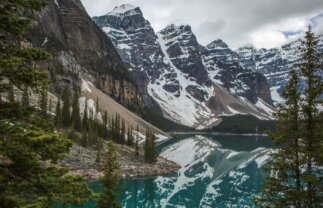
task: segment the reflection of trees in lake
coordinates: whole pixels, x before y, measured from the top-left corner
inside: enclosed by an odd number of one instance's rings
[[[149,207],[154,207],[154,185],[153,181],[155,180],[151,179],[147,179],[145,180],[144,181],[144,191],[146,202],[146,206]]]

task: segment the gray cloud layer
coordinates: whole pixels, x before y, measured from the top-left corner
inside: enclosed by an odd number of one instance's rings
[[[236,48],[243,45],[252,44],[257,47],[272,47],[280,45],[301,36],[306,27],[316,15],[315,32],[323,32],[323,15],[317,16],[323,13],[323,0],[82,0],[85,7],[91,16],[102,15],[110,11],[116,6],[127,3],[141,8],[146,19],[150,21],[156,31],[157,31],[172,23],[177,24],[190,24],[200,43],[204,45],[218,38],[220,38],[227,42],[231,47]],[[285,36],[289,33],[300,32],[293,35]]]

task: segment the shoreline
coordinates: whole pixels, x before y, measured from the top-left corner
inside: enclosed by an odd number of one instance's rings
[[[196,131],[194,132],[166,132],[167,134],[174,135],[190,135],[194,134],[203,135],[229,135],[236,136],[234,135],[239,136],[269,136],[266,134],[248,133],[236,133],[224,132],[226,133],[222,132],[204,132]]]
[[[141,152],[138,157],[135,157],[133,149],[123,145],[117,145],[117,155],[118,161],[120,165],[120,173],[121,179],[142,178],[161,176],[171,174],[176,172],[182,167],[173,161],[168,160],[160,156],[156,157],[156,162],[151,164],[144,162],[144,158]],[[97,152],[94,150],[89,148],[85,148],[75,144],[71,148],[70,153],[64,159],[60,161],[60,165],[70,168],[69,175],[80,175],[90,180],[95,180],[99,179],[104,176],[104,172],[100,170],[103,164],[103,160],[99,163],[95,162]],[[102,154],[100,158],[104,158],[104,154]]]

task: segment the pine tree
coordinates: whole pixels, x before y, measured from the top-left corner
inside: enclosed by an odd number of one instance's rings
[[[104,165],[103,169],[104,171],[104,177],[102,181],[103,186],[103,190],[98,201],[98,207],[101,208],[121,208],[121,205],[118,203],[117,198],[117,194],[116,194],[120,177],[119,172],[119,165],[117,161],[114,144],[110,140],[108,143],[108,147],[107,154]]]
[[[148,130],[146,130],[146,137],[144,149],[145,157],[145,161],[148,163],[154,163],[156,161],[155,146],[155,135],[152,131]]]
[[[52,113],[52,106],[53,108],[52,103],[52,97],[49,98],[48,111],[51,115]]]
[[[136,132],[135,147],[135,156],[138,157],[139,155],[139,143],[138,145],[139,141],[139,127],[137,124]]]
[[[147,128],[145,136],[144,151],[144,158],[147,163],[149,160],[150,155],[149,150],[149,139],[150,141],[149,135],[149,131]]]
[[[47,114],[48,100],[48,95],[47,88],[45,87],[41,90],[40,103],[40,107],[42,116],[47,117],[48,113]]]
[[[305,79],[307,85],[305,91],[306,95],[301,105],[304,121],[304,128],[302,132],[302,136],[305,142],[306,149],[305,154],[307,161],[306,168],[306,172],[304,175],[304,179],[307,185],[307,199],[306,197],[307,207],[319,207],[323,200],[322,198],[323,194],[323,187],[321,179],[323,172],[321,169],[316,166],[322,166],[323,162],[322,151],[323,153],[322,135],[321,131],[323,122],[321,116],[322,112],[319,112],[318,105],[323,103],[321,97],[323,93],[322,75],[323,65],[323,61],[322,54],[318,50],[318,40],[312,31],[311,27],[310,25],[305,35],[305,41],[302,42],[301,49],[303,54],[302,61],[298,66],[301,70],[301,74]]]
[[[108,128],[107,130],[108,126],[107,128],[108,124],[108,116],[107,111],[105,111],[103,117],[103,136],[105,139],[108,135]]]
[[[133,127],[128,127],[127,136],[127,145],[129,146],[133,146],[134,140],[133,142],[132,128]]]
[[[300,168],[304,161],[301,158],[301,150],[300,129],[299,125],[300,121],[300,111],[299,106],[300,104],[299,81],[298,75],[293,69],[290,74],[291,79],[289,81],[283,92],[283,97],[287,100],[284,104],[279,106],[276,116],[279,122],[276,134],[270,134],[275,143],[281,147],[277,152],[272,153],[268,168],[266,170],[270,175],[265,182],[263,191],[260,197],[255,198],[255,202],[264,207],[270,206],[277,207],[303,207],[301,196],[303,195],[303,191],[301,187],[301,173]]]
[[[11,103],[14,103],[15,102],[14,87],[14,86],[12,82],[10,82],[9,87],[8,97],[8,101]]]
[[[82,125],[80,113],[79,102],[79,97],[77,92],[75,92],[74,95],[72,107],[72,114],[71,119],[73,124],[73,128],[77,131],[81,131],[82,129]]]
[[[125,127],[126,129],[125,124],[125,122],[123,118],[121,120],[121,125],[120,134],[121,144],[125,144],[126,139],[125,141],[126,130]]]
[[[255,200],[263,207],[321,207],[323,194],[322,179],[323,171],[318,167],[323,165],[323,159],[322,155],[323,149],[321,140],[322,136],[323,118],[322,113],[318,109],[318,104],[322,104],[321,96],[322,94],[322,80],[320,74],[322,74],[322,56],[317,50],[317,40],[309,27],[301,46],[301,51],[303,55],[301,63],[296,66],[301,70],[301,76],[305,79],[306,83],[305,98],[301,98],[299,91],[298,93],[299,77],[295,71],[291,72],[290,80],[284,91],[283,95],[286,100],[285,105],[280,107],[277,114],[279,123],[277,133],[273,135],[274,141],[280,145],[280,149],[275,153],[273,153],[269,168],[266,170],[272,175],[266,180],[262,194]]]
[[[83,113],[82,123],[82,127],[83,131],[88,131],[88,112],[87,101],[85,98],[85,105]]]
[[[151,134],[151,142],[150,146],[151,150],[151,160],[152,164],[154,162],[156,162],[156,154],[155,150],[156,146],[155,141],[156,143],[156,137],[153,131]]]
[[[96,101],[95,107],[96,111],[96,114],[97,116],[100,111],[99,100],[99,99],[97,96]]]
[[[10,97],[10,103],[0,103],[0,156],[11,162],[6,164],[0,163],[0,207],[51,207],[55,205],[64,205],[69,204],[82,205],[92,194],[86,185],[84,179],[80,177],[68,176],[68,170],[64,168],[58,168],[54,164],[61,159],[67,154],[72,143],[62,135],[54,133],[54,130],[50,124],[50,120],[44,118],[39,115],[38,110],[33,110],[27,113],[19,113],[25,110]],[[5,0],[1,2],[0,13],[0,93],[12,94],[13,86],[22,91],[25,87],[39,94],[47,85],[48,81],[46,71],[38,67],[37,62],[49,58],[49,54],[42,50],[37,48],[25,47],[23,41],[23,35],[29,25],[33,20],[34,15],[39,13],[47,1],[37,0],[13,1]],[[46,167],[42,161],[46,161]]]
[[[28,86],[25,86],[23,89],[22,99],[21,100],[22,105],[24,108],[28,108],[29,106],[29,97]]]
[[[69,90],[67,86],[65,86],[63,93],[62,99],[63,99],[62,117],[62,123],[64,127],[69,127],[71,122],[71,114],[70,110],[71,106],[70,101],[70,95]]]
[[[59,97],[58,99],[55,112],[55,121],[54,121],[56,126],[59,127],[61,127],[61,102]]]

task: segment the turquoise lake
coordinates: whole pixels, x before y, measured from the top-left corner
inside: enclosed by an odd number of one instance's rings
[[[275,147],[268,137],[254,136],[202,135],[180,135],[158,146],[157,148],[160,155],[176,162],[181,165],[181,169],[176,173],[165,176],[161,176],[152,178],[132,179],[122,180],[120,184],[120,196],[119,201],[124,207],[135,208],[157,207],[166,208],[179,207],[196,208],[200,207],[205,208],[253,207],[252,198],[260,189],[263,181],[266,176],[262,170],[262,168],[268,158],[268,153]],[[95,191],[99,192],[100,188],[100,183],[93,182],[89,184]],[[90,208],[95,206],[95,201],[90,201],[83,207]]]

